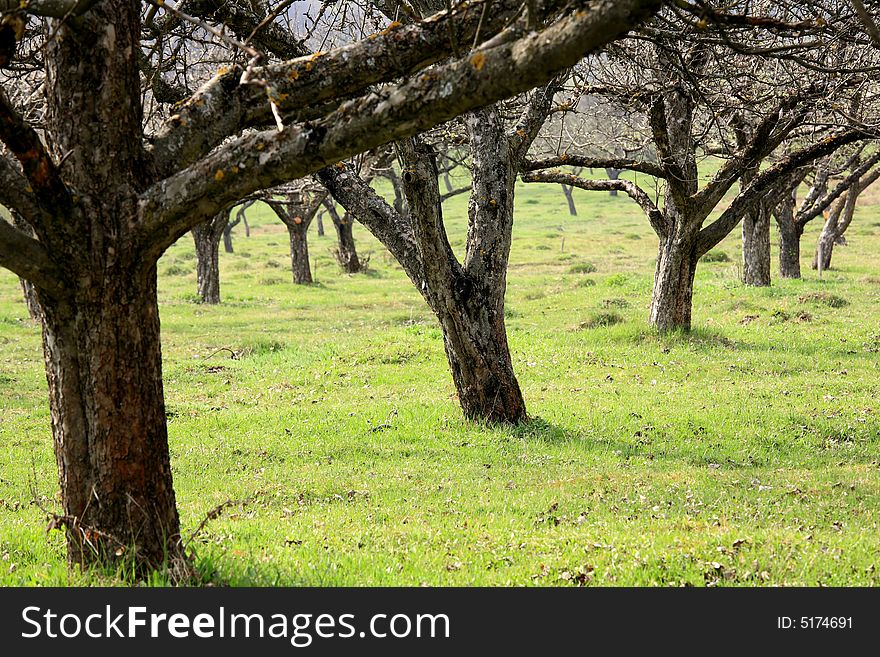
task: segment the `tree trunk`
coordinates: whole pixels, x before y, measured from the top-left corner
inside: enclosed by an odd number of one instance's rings
[[[765,202],[759,201],[743,216],[742,227],[742,235],[743,281],[746,285],[755,286],[767,286],[771,284],[770,271],[771,256],[770,249],[770,213]]]
[[[455,304],[432,304],[432,309],[438,318],[444,338],[444,348],[464,415],[469,419],[496,422],[518,423],[526,419],[525,403],[514,372],[508,345],[503,310],[497,308],[497,300],[490,298],[463,278],[457,282],[459,296]]]
[[[191,231],[194,239],[197,258],[198,293],[202,303],[211,304],[220,304],[219,245],[225,234],[225,229],[229,220],[229,211],[223,211],[212,219],[197,226]]]
[[[851,223],[855,210],[860,190],[857,181],[852,188],[838,202],[829,213],[818,240],[816,251],[811,268],[816,269],[820,272],[831,268],[831,261],[834,247]]]
[[[39,321],[41,317],[41,310],[34,287],[30,282],[22,278],[19,278],[20,283],[23,293],[24,299],[28,312],[29,318],[33,321]]]
[[[779,270],[781,278],[801,279],[800,257],[800,243],[804,230],[804,225],[799,223],[795,219],[795,191],[786,191],[773,211],[775,216],[779,234]]]
[[[323,213],[319,212],[316,218],[316,224],[317,236],[322,237],[325,235],[325,231],[323,221]]]
[[[361,264],[356,251],[355,243],[353,237],[353,221],[350,214],[347,211],[341,218],[339,222],[334,221],[334,225],[337,231],[338,243],[336,254],[337,261],[344,272],[351,274],[358,273],[361,269]]]
[[[795,225],[784,225],[779,222],[779,263],[780,275],[782,278],[801,279],[800,254],[800,244],[803,231],[803,226]]]
[[[577,211],[575,203],[573,197],[573,187],[566,185],[561,185],[564,195],[568,204],[568,208],[571,216],[577,216]]]
[[[136,57],[131,53],[140,40],[140,5],[128,2],[98,2],[82,17],[48,23],[52,35],[42,51],[46,62],[46,128],[53,157],[64,162],[64,183],[77,195],[56,194],[64,220],[54,232],[40,236],[65,271],[68,284],[63,294],[37,293],[44,313],[43,340],[55,451],[59,472],[63,513],[54,523],[65,528],[70,564],[104,564],[136,578],[167,565],[187,571],[172,483],[163,395],[155,258],[145,255],[138,234],[138,186],[151,179],[142,141],[141,81]]]
[[[313,283],[313,279],[310,265],[307,239],[308,223],[297,217],[300,221],[300,224],[293,221],[286,223],[288,229],[290,240],[290,250],[293,281],[296,284],[309,284]]]
[[[56,457],[60,474],[64,518],[57,523],[65,527],[70,565],[126,564],[126,571],[140,576],[159,566],[181,564],[183,553],[169,458],[162,380],[155,265],[136,275],[123,269],[108,269],[102,277],[87,278],[68,301],[42,301],[45,312],[43,337]]]
[[[28,312],[29,318],[33,321],[38,321],[41,317],[41,310],[34,286],[30,282],[23,278],[19,277],[24,299]],[[12,216],[14,226],[29,236],[33,236],[33,231],[29,224],[17,213],[13,211]]]
[[[691,322],[694,277],[699,257],[696,250],[694,236],[688,237],[674,233],[661,242],[657,261],[650,313],[650,324],[661,332],[679,329],[690,330]]]
[[[610,168],[610,167],[605,169],[607,175],[609,180],[618,180],[620,175],[623,171],[622,169]],[[609,191],[610,196],[615,197],[618,195],[618,191],[615,188]]]
[[[226,253],[234,253],[234,250],[232,236],[232,231],[236,225],[241,221],[237,218],[234,220],[229,221],[223,231],[223,239],[224,249]]]
[[[467,246],[464,264],[459,264],[450,247],[443,222],[436,163],[430,147],[421,143],[414,148],[401,148],[406,169],[403,178],[405,197],[412,214],[415,236],[425,271],[422,292],[438,319],[444,336],[444,346],[461,407],[467,418],[491,422],[519,423],[527,419],[525,403],[514,372],[507,339],[504,315],[504,301],[506,286],[506,265],[509,254],[514,206],[514,192],[517,168],[497,109],[490,108],[468,115],[467,123],[471,138],[473,169]]]

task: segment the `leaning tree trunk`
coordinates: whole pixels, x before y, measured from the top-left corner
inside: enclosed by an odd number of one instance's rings
[[[829,213],[820,235],[812,264],[812,269],[818,269],[820,273],[825,270],[830,269],[832,256],[834,247],[851,223],[855,210],[859,193],[858,180],[846,194],[845,197],[839,200]]]
[[[225,234],[225,229],[229,221],[229,211],[225,210],[210,220],[198,225],[191,231],[194,239],[197,258],[197,269],[198,293],[202,303],[211,304],[220,304],[219,245]]]
[[[771,262],[770,243],[770,213],[766,203],[760,201],[745,213],[742,222],[742,237],[743,281],[746,285],[755,286],[767,286],[771,284],[770,266]]]
[[[74,565],[126,563],[125,571],[140,576],[157,567],[181,563],[183,552],[170,465],[163,394],[155,266],[134,274],[126,267],[105,266],[102,275],[84,279],[68,300],[42,300],[45,315],[43,337],[56,456],[60,475],[63,515],[56,523],[66,528],[69,562]]]
[[[562,190],[567,202],[570,215],[573,216],[577,216],[577,210],[573,196],[573,189],[570,185],[561,185]]]
[[[656,267],[650,312],[650,324],[661,332],[678,329],[690,330],[693,298],[693,286],[699,254],[696,245],[696,235],[675,230],[664,239],[661,239]],[[676,222],[672,222],[672,226],[681,225]]]
[[[28,281],[20,277],[20,283],[23,293],[24,300],[28,311],[29,318],[33,321],[39,321],[41,316],[41,310],[34,286]]]
[[[460,403],[466,418],[491,422],[518,423],[526,418],[525,403],[513,367],[508,344],[502,303],[499,308],[497,296],[477,288],[463,278],[456,281],[459,296],[454,303],[448,304],[433,302],[431,306],[440,323],[444,341],[444,348]]]
[[[290,252],[293,281],[296,284],[309,284],[313,283],[313,279],[309,259],[309,255],[307,239],[307,235],[309,224],[300,217],[296,217],[291,221],[286,223],[289,235],[290,243]],[[300,220],[298,224],[296,220]]]

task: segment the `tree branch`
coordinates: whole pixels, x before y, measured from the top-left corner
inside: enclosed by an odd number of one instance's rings
[[[539,160],[527,161],[523,167],[525,171],[532,171],[569,166],[588,168],[594,168],[628,170],[639,172],[661,179],[666,178],[666,173],[661,167],[654,163],[623,158],[599,158],[589,157],[573,154],[564,154],[560,156]]]
[[[24,11],[32,15],[44,17],[61,19],[73,16],[79,16],[83,14],[96,4],[98,0],[29,0],[25,3],[21,0],[0,0],[0,13],[4,13],[16,11]]]
[[[0,266],[4,267],[32,283],[41,290],[53,295],[60,295],[64,289],[63,278],[61,273],[52,261],[42,244],[16,228],[5,220],[0,219]]]
[[[407,80],[395,88],[347,103],[323,120],[292,127],[280,133],[274,130],[243,136],[215,150],[197,164],[154,185],[141,195],[140,243],[156,257],[183,234],[221,208],[258,189],[263,189],[306,175],[349,156],[418,133],[465,112],[537,86],[560,71],[574,64],[586,53],[609,42],[657,9],[657,0],[624,0],[600,3],[594,11],[573,11],[540,33],[532,33],[516,41],[480,51]]]
[[[842,146],[871,136],[859,129],[850,129],[824,139],[815,144],[792,153],[757,175],[749,186],[740,192],[721,216],[708,226],[702,229],[698,235],[697,246],[698,256],[702,256],[721,241],[739,222],[744,214],[752,205],[760,200],[782,176],[807,163],[833,152]]]
[[[589,191],[610,191],[614,190],[623,192],[636,202],[645,213],[653,230],[661,237],[665,234],[666,228],[662,213],[650,198],[647,193],[634,183],[625,179],[609,180],[588,180],[575,175],[552,171],[548,172],[541,171],[526,173],[521,176],[522,181],[527,183],[538,182],[566,185]]]

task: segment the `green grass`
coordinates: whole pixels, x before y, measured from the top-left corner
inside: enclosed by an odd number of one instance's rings
[[[847,247],[835,248],[834,267],[818,280],[807,263],[819,226],[811,225],[804,239],[804,281],[776,281],[768,289],[748,289],[738,283],[740,250],[735,233],[719,246],[731,262],[701,262],[696,283],[693,333],[660,337],[646,328],[656,241],[636,206],[624,198],[576,191],[580,217],[569,217],[560,189],[521,185],[509,278],[507,322],[513,359],[533,421],[519,428],[494,428],[465,423],[457,406],[438,328],[422,300],[390,256],[361,229],[355,231],[360,251],[371,256],[369,275],[342,276],[332,259],[333,239],[310,235],[316,286],[291,284],[283,228],[265,215],[253,217],[251,239],[236,231],[236,254],[221,254],[223,304],[217,308],[196,304],[192,242],[185,237],[159,263],[165,380],[173,469],[185,536],[191,534],[210,510],[227,499],[238,501],[192,542],[199,569],[210,582],[237,585],[879,585],[880,547],[880,355],[880,237],[871,205],[858,210]],[[16,279],[2,270],[0,284],[0,585],[118,583],[113,579],[67,571],[60,532],[47,532],[43,508],[59,508],[38,327],[27,322]],[[462,250],[467,198],[458,196],[446,206],[451,241]]]

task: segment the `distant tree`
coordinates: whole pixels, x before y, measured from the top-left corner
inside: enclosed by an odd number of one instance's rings
[[[197,259],[197,272],[198,294],[202,303],[209,304],[220,304],[219,244],[223,237],[230,218],[230,208],[219,212],[210,219],[193,227],[191,233],[194,240]]]

